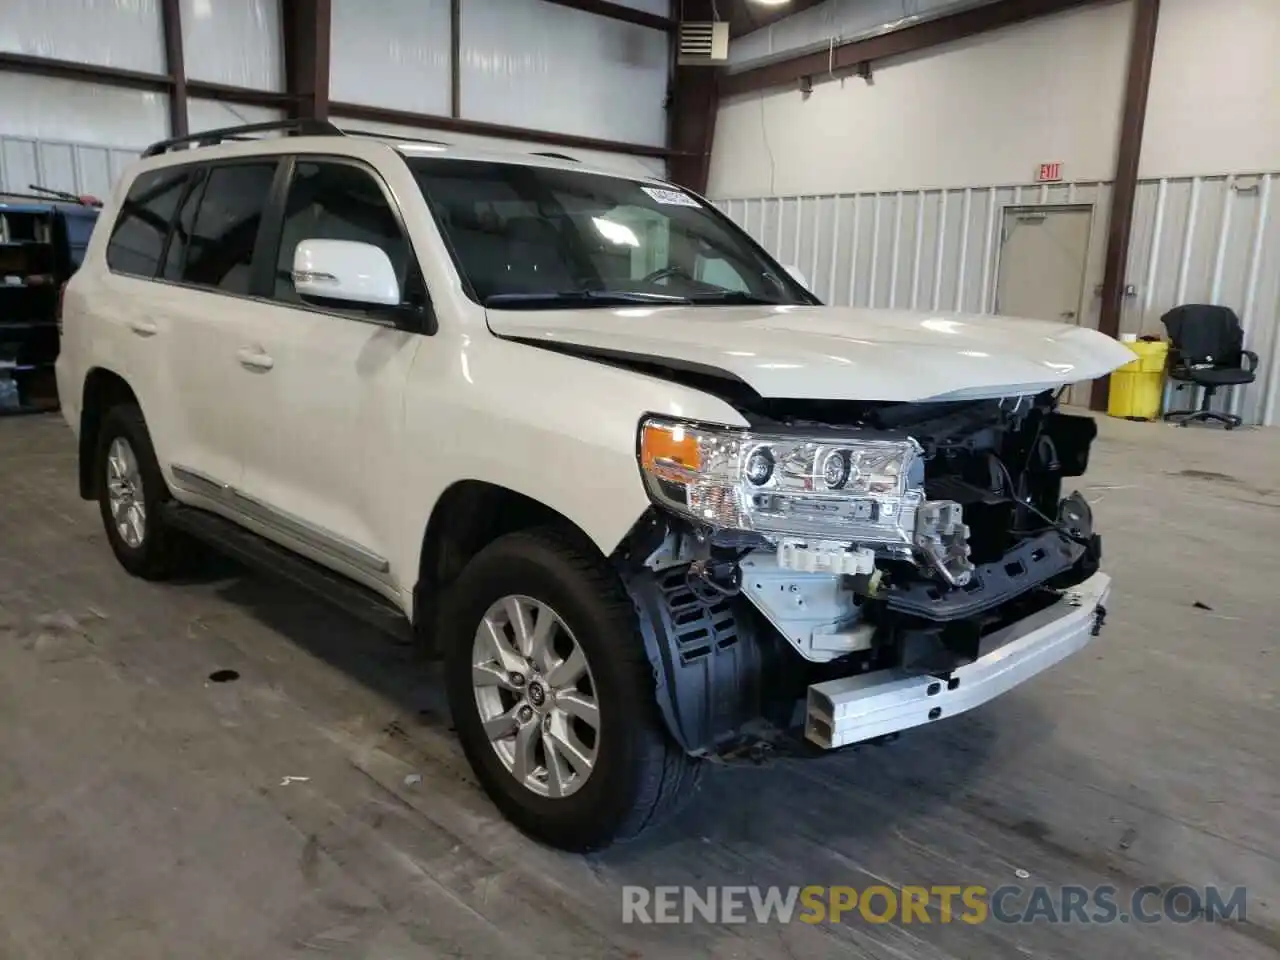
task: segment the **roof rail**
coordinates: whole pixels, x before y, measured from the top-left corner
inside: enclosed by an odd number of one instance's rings
[[[578,158],[561,153],[552,151],[534,151],[529,155],[574,162],[580,162]]]
[[[376,131],[342,128],[341,132],[346,135],[351,136],[367,137],[388,140],[402,141],[408,143],[419,143],[446,147],[450,146],[449,142],[428,138],[402,135]]]
[[[276,132],[305,136],[342,136],[343,131],[328,121],[303,118],[296,118],[287,120],[248,124],[202,131],[156,142],[147,148],[141,155],[145,158],[161,155],[179,147],[188,146],[201,147],[215,145],[224,141],[249,139],[246,134]]]

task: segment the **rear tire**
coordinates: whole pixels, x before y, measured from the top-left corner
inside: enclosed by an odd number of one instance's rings
[[[638,628],[636,611],[608,563],[556,529],[545,528],[509,534],[491,543],[473,559],[447,593],[441,631],[450,704],[461,745],[480,783],[504,815],[529,836],[566,851],[587,852],[632,838],[671,815],[696,788],[703,766],[675,743],[665,728],[656,702],[654,678]],[[596,728],[577,741],[578,747],[589,741],[590,769],[584,777],[572,766],[573,790],[556,797],[547,750],[554,752],[558,770],[560,747],[534,746],[525,767],[538,772],[518,778],[512,759],[523,732],[537,739],[541,721],[554,728],[532,686],[557,671],[536,671],[537,657],[530,658],[527,677],[506,689],[504,704],[512,703],[512,732],[491,740],[496,707],[479,703],[492,695],[477,680],[477,633],[510,597],[537,609],[529,634],[547,611],[554,611],[555,629],[567,635],[559,650],[579,649],[585,661],[583,689],[596,706]],[[515,722],[522,703],[537,705],[527,713],[534,729]],[[579,693],[558,691],[550,698],[554,704]],[[568,662],[569,655],[556,651],[551,661]],[[505,654],[519,653],[514,641]]]
[[[150,580],[165,580],[177,573],[180,535],[166,525],[161,506],[171,498],[157,461],[142,413],[136,405],[115,406],[105,415],[98,435],[94,471],[100,512],[111,548],[121,565],[133,575]]]

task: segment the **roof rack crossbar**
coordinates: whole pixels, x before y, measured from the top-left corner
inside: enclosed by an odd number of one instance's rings
[[[161,155],[179,147],[190,145],[199,147],[215,145],[226,140],[249,139],[242,135],[276,132],[302,136],[313,135],[324,136],[343,135],[343,131],[327,121],[304,118],[297,118],[287,120],[248,124],[202,131],[153,143],[141,154],[145,158]]]

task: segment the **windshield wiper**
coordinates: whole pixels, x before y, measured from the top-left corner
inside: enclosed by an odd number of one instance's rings
[[[739,290],[724,290],[711,293],[691,295],[686,299],[693,304],[736,304],[759,305],[780,305],[788,302],[773,298],[762,296]]]
[[[688,297],[651,293],[626,291],[589,290],[584,289],[567,291],[507,293],[494,294],[484,298],[485,307],[552,307],[562,305],[580,305],[595,306],[622,305],[638,303],[653,304],[686,304],[692,302]]]

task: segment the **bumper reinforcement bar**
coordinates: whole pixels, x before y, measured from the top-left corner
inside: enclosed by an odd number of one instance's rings
[[[985,654],[942,678],[890,670],[827,681],[808,687],[805,728],[806,738],[820,747],[830,749],[872,739],[963,712],[980,705],[1018,685],[1084,647],[1097,632],[1111,585],[1110,576],[1099,572],[1067,592],[1060,601],[984,639]]]

